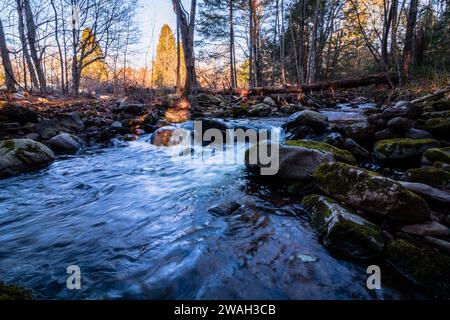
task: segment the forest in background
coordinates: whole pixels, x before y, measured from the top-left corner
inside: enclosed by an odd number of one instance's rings
[[[163,26],[156,51],[146,67],[133,67],[128,63],[132,56],[132,46],[146,30],[138,30],[136,16],[139,5],[139,0],[6,0],[0,7],[0,40],[1,56],[0,85],[10,91],[25,90],[44,95],[59,93],[77,95],[81,92],[121,93],[128,87],[161,88],[183,88],[189,93],[200,87],[219,89],[223,88],[300,85],[326,80],[333,80],[383,72],[390,75],[390,85],[404,85],[409,78],[420,79],[423,84],[447,85],[450,62],[450,0],[198,0],[191,0],[188,8],[183,6],[186,1],[172,0],[178,26],[172,31],[169,26]]]

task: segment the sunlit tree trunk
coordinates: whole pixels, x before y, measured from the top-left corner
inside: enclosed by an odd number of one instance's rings
[[[0,52],[2,60],[2,62],[5,74],[5,79],[6,87],[9,92],[12,92],[16,90],[15,82],[14,77],[12,66],[9,54],[10,53],[7,47],[6,39],[4,31],[3,26],[2,20],[0,18]]]

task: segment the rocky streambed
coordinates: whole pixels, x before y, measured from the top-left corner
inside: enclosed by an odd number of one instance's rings
[[[190,123],[171,124],[179,114],[186,116],[186,108],[172,108],[171,103],[154,105],[125,102],[66,106],[56,113],[52,108],[31,108],[18,104],[3,104],[0,113],[0,176],[5,179],[0,181],[1,281],[20,284],[32,289],[37,298],[194,298],[352,299],[448,298],[450,290],[449,179],[449,103],[444,101],[416,106],[403,101],[386,107],[359,102],[320,107],[315,100],[300,104],[268,98],[257,101],[236,101],[228,105],[221,99],[203,96],[188,111],[193,118],[202,119],[205,128],[280,128],[285,137],[280,148],[280,169],[276,177],[257,177],[261,165],[239,164],[228,166],[175,164],[166,151],[173,131],[180,127],[190,130]],[[85,270],[87,287],[74,295],[64,287],[66,265],[77,264]],[[380,265],[383,271],[383,290],[367,290],[368,265]]]

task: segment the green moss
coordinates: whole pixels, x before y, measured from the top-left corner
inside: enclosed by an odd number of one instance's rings
[[[6,285],[0,282],[0,301],[9,300],[30,300],[32,299],[32,295],[30,291],[19,287],[14,285]]]
[[[311,219],[311,224],[320,234],[325,231],[327,226],[326,221],[333,213],[332,209],[327,204],[334,201],[324,196],[316,195],[310,195],[303,198],[302,204],[307,212]]]
[[[411,182],[414,182],[426,184],[435,187],[435,188],[446,189],[450,188],[450,172],[431,167],[425,168],[418,168],[407,171],[403,177],[403,180]]]
[[[387,246],[386,253],[388,261],[401,273],[416,284],[424,286],[431,293],[440,297],[446,298],[450,298],[450,257],[431,249],[420,248],[405,240],[395,240]]]
[[[301,147],[311,149],[328,152],[332,153],[337,161],[349,164],[356,165],[357,163],[355,158],[349,151],[340,149],[328,144],[323,142],[304,140],[293,140],[285,142],[288,146]]]
[[[426,129],[435,135],[437,135],[447,139],[450,135],[450,120],[447,116],[446,118],[434,118],[427,121],[425,125]]]
[[[381,230],[374,225],[368,224],[360,224],[347,220],[341,220],[335,225],[336,231],[335,229],[336,234],[342,234],[344,238],[345,236],[363,242],[369,243],[374,242],[379,243],[383,243],[384,239],[382,235]]]
[[[430,162],[443,162],[449,164],[450,164],[450,147],[446,147],[448,148],[435,148],[427,150],[424,155]]]
[[[375,152],[376,156],[380,159],[398,159],[405,158],[411,156],[419,155],[429,149],[437,146],[438,142],[432,139],[415,139],[401,138],[399,139],[393,139],[383,140],[376,142],[375,147]]]
[[[15,144],[13,140],[6,140],[1,143],[1,148],[5,148],[10,151],[14,149],[15,148]]]

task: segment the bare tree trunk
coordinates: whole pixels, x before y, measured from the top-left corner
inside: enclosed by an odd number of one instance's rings
[[[392,25],[394,18],[397,6],[398,5],[397,0],[391,0],[390,6],[388,10],[388,5],[387,0],[384,0],[383,2],[385,14],[384,20],[383,31],[382,43],[381,47],[382,57],[383,64],[389,69],[390,63],[389,59],[388,46],[388,40],[391,30]]]
[[[305,67],[304,63],[305,59],[304,55],[305,37],[304,35],[305,31],[305,14],[306,2],[305,0],[301,0],[301,11],[300,18],[301,20],[300,24],[300,28],[299,53],[299,58],[300,76],[299,83],[302,84],[305,82]]]
[[[39,85],[36,74],[34,65],[30,56],[28,46],[28,42],[25,33],[24,19],[23,12],[24,11],[23,4],[21,0],[16,0],[18,17],[18,26],[20,39],[22,46],[23,55],[29,71],[31,82],[31,88],[35,87]]]
[[[414,31],[416,24],[417,20],[418,6],[418,0],[411,0],[409,9],[407,25],[406,30],[403,53],[403,67],[402,69],[403,73],[403,77],[406,79],[409,75],[410,67],[414,60],[413,58],[414,38]]]
[[[16,90],[15,82],[14,77],[12,66],[9,54],[10,53],[7,47],[6,39],[3,27],[2,21],[0,18],[0,52],[5,73],[5,79],[6,87],[9,92],[12,92]]]
[[[284,25],[285,23],[284,14],[285,16],[284,7],[284,0],[281,0],[281,49],[280,53],[281,67],[281,72],[282,84],[285,85],[286,83],[286,69],[285,50],[285,29]]]
[[[234,44],[235,40],[234,31],[234,13],[233,0],[229,0],[229,14],[230,36],[230,42],[229,46],[230,54],[230,69],[231,87],[233,88],[237,87],[236,78],[235,66],[234,57],[234,53],[235,49]]]
[[[30,0],[24,0],[24,9],[26,18],[27,32],[28,43],[30,48],[31,57],[33,61],[36,71],[39,83],[40,91],[41,95],[46,96],[47,91],[46,88],[46,80],[45,76],[41,62],[41,58],[39,57],[38,52],[36,47],[37,41],[36,26],[33,18],[33,14],[31,9]]]
[[[177,57],[176,76],[176,89],[178,95],[181,91],[180,89],[181,81],[181,52],[180,33],[180,29],[178,21],[178,19],[177,18],[176,29],[176,39],[177,53]]]
[[[174,10],[176,14],[180,29],[184,51],[185,62],[186,66],[186,80],[183,94],[187,97],[190,93],[191,94],[197,90],[197,81],[195,67],[194,42],[195,24],[197,1],[195,0],[191,0],[191,8],[188,21],[187,13],[184,9],[181,0],[172,0]]]
[[[317,68],[316,63],[317,65],[317,41],[318,25],[320,6],[320,1],[322,0],[316,0],[316,5],[314,17],[313,28],[311,35],[310,46],[310,50],[308,60],[308,64],[307,83],[313,83],[315,80]]]
[[[253,22],[254,24],[253,17],[253,12],[254,8],[253,4],[253,0],[249,0],[249,8],[250,12],[249,23],[249,51],[250,49],[249,56],[249,87],[253,87],[255,86],[254,75],[254,63],[253,59],[254,59],[253,55],[254,39],[254,30],[253,32],[254,27]]]
[[[55,39],[57,44],[59,57],[60,61],[60,67],[61,87],[61,91],[66,94],[65,89],[65,77],[64,64],[64,60],[60,43],[59,38],[58,17],[58,13],[56,7],[54,3],[54,0],[51,0],[51,4],[54,11],[55,23]]]

